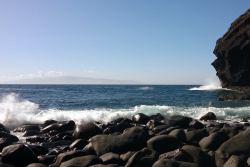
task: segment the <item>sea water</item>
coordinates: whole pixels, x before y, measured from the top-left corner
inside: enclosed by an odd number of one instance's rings
[[[199,85],[0,85],[0,122],[11,129],[26,123],[40,123],[49,119],[60,121],[74,120],[78,124],[96,121],[103,122],[107,122],[121,117],[128,118],[137,113],[142,113],[149,115],[160,113],[167,119],[173,115],[182,115],[191,117],[197,119],[208,112],[214,112],[218,119],[236,120],[245,117],[250,116],[250,101],[218,101],[218,96],[227,93],[232,93],[234,92],[214,85],[207,85],[203,86]]]

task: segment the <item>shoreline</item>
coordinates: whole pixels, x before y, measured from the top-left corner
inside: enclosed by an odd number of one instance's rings
[[[233,122],[229,120],[217,120],[216,115],[210,111],[198,120],[189,117],[178,115],[171,116],[171,119],[166,119],[159,113],[154,115],[148,116],[142,113],[134,114],[131,119],[125,118],[119,118],[112,121],[103,123],[95,122],[90,122],[77,126],[73,120],[62,123],[52,120],[48,120],[38,125],[30,124],[19,127],[10,132],[7,127],[1,124],[0,141],[1,157],[2,165],[37,167],[54,167],[59,166],[63,167],[70,166],[115,167],[124,166],[128,167],[139,166],[147,167],[151,166],[155,167],[167,165],[172,166],[177,165],[185,167],[222,167],[223,165],[232,161],[239,163],[247,164],[247,160],[250,155],[250,145],[246,137],[250,138],[250,134],[248,118],[243,118],[241,122]],[[244,148],[240,145],[235,145],[236,141],[244,143]],[[248,155],[242,158],[240,154]],[[234,146],[230,146],[233,142]]]

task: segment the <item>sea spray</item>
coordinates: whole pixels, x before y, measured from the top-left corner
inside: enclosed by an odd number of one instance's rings
[[[83,123],[98,121],[101,122],[108,122],[114,120],[118,118],[131,118],[133,114],[139,113],[143,113],[147,115],[152,115],[158,113],[160,113],[167,119],[174,115],[182,115],[191,117],[195,119],[199,119],[200,117],[208,112],[214,112],[218,119],[238,119],[250,114],[250,106],[244,107],[240,107],[232,108],[228,107],[224,108],[195,106],[191,107],[165,106],[157,105],[144,105],[136,106],[132,108],[119,109],[101,108],[92,109],[74,110],[60,110],[55,108],[45,109],[39,109],[39,105],[29,101],[25,100],[19,100],[18,94],[12,93],[6,95],[1,99],[0,106],[0,121],[6,126],[13,129],[26,123],[40,123],[44,121],[49,119],[53,119],[58,121],[62,121],[73,120],[79,125]]]

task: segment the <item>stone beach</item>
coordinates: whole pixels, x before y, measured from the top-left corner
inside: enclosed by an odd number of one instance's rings
[[[26,124],[11,131],[1,123],[0,130],[1,166],[12,167],[81,167],[89,166],[94,167],[163,167],[229,167],[231,166],[246,167],[250,166],[250,131],[248,118],[244,118],[241,122],[233,122],[221,120],[217,120],[213,112],[209,112],[198,120],[193,119],[189,117],[178,115],[174,115],[170,119],[166,119],[159,113],[155,115],[148,116],[142,113],[135,114],[131,119],[125,118],[120,118],[107,123],[92,122],[78,125],[72,120],[65,122],[58,122],[55,120],[48,120],[39,125]],[[24,139],[21,142],[18,137]],[[21,133],[21,136],[16,135]]]

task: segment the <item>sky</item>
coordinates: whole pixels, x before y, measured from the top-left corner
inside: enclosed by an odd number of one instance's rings
[[[216,58],[213,52],[217,40],[225,34],[231,23],[250,7],[250,0],[237,1],[233,0],[206,0],[202,1],[194,0],[154,0],[54,0],[20,0],[16,1],[0,0],[0,82],[18,79],[60,76],[67,76],[88,77],[121,80],[135,80],[145,84],[203,84],[212,78],[216,78],[216,72],[211,64]]]

